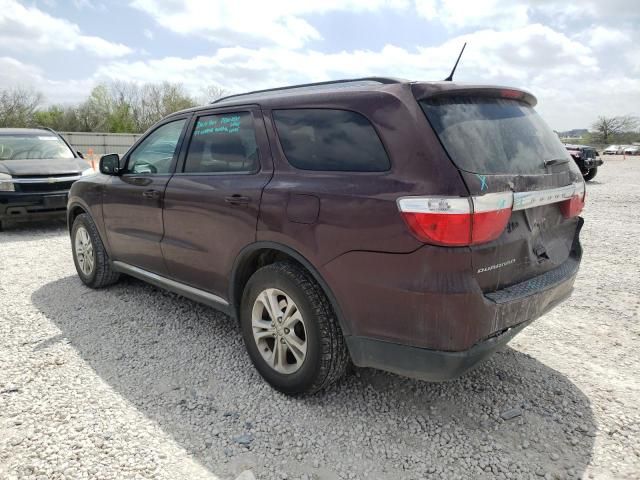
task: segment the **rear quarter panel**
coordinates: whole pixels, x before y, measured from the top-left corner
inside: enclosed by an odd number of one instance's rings
[[[306,102],[281,100],[278,105],[264,105],[263,109],[275,166],[274,176],[263,192],[261,211],[258,227],[258,239],[283,243],[299,251],[318,268],[340,255],[350,251],[411,252],[423,245],[409,231],[398,211],[396,200],[401,196],[431,194],[466,195],[467,191],[458,172],[446,156],[407,85],[392,85],[375,92],[337,92],[329,101],[309,95]],[[342,172],[298,170],[289,164],[282,150],[271,114],[272,110],[288,108],[330,108],[355,111],[369,119],[379,136],[391,161],[391,169],[386,172]],[[301,222],[293,221],[287,213],[288,202],[297,201],[298,195],[317,196],[319,208],[314,221]]]

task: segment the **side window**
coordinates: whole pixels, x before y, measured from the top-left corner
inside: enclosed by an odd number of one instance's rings
[[[299,169],[325,171],[377,172],[386,171],[390,168],[389,159],[379,137],[368,120],[360,114],[350,111],[326,109],[273,110],[273,115],[283,151],[290,164]]]
[[[174,156],[179,139],[186,121],[185,119],[180,119],[166,124],[158,128],[143,140],[136,148],[129,157],[127,168],[127,173],[144,174],[163,174],[170,173],[171,164]]]
[[[203,116],[198,118],[195,125],[186,158],[184,171],[186,173],[256,172],[258,168],[258,152],[252,114],[248,112],[237,112]]]

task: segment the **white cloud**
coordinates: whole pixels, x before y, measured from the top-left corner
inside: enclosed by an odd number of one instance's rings
[[[617,29],[612,27],[597,26],[589,30],[588,41],[591,46],[595,48],[601,48],[615,46],[620,46],[630,42],[631,40],[630,36]]]
[[[451,39],[436,47],[421,47],[411,50],[389,44],[378,51],[362,50],[327,53],[310,50],[289,49],[279,46],[257,48],[231,47],[218,49],[214,55],[188,58],[170,57],[140,61],[117,61],[99,67],[95,79],[114,79],[125,78],[142,83],[159,79],[183,83],[191,92],[198,93],[203,86],[213,83],[221,85],[229,91],[238,92],[290,84],[369,75],[386,75],[417,80],[441,80],[448,74],[463,42],[468,40],[469,44],[456,74],[456,80],[478,83],[494,83],[525,87],[539,97],[541,106],[558,128],[568,128],[574,124],[561,120],[568,117],[579,126],[594,115],[575,116],[568,112],[567,103],[585,89],[585,80],[590,85],[596,85],[601,72],[590,47],[542,25],[535,24],[510,30],[482,30]],[[562,103],[551,103],[548,99],[562,99]]]
[[[146,13],[157,23],[157,28],[141,28],[141,34],[154,41],[154,49],[161,45],[167,30],[206,44],[211,55],[155,57],[141,49],[125,59],[120,58],[102,62],[88,79],[68,83],[84,95],[94,83],[107,79],[125,79],[140,82],[172,81],[182,83],[194,94],[199,94],[205,85],[219,84],[231,93],[305,82],[370,75],[386,75],[417,80],[440,80],[448,74],[463,43],[467,41],[468,45],[456,74],[456,81],[524,86],[539,98],[539,110],[555,129],[586,127],[599,115],[627,114],[632,106],[640,104],[640,57],[635,47],[640,41],[640,0],[586,0],[579,5],[555,0],[315,0],[297,1],[289,0],[220,2],[208,0],[128,0],[138,10]],[[322,36],[315,23],[318,15],[340,12],[395,12],[394,19],[402,15],[420,16],[427,30],[449,33],[440,41],[422,45],[397,45],[393,36],[383,48],[322,52]],[[20,48],[41,51],[52,48],[83,49],[96,53],[102,49],[101,42],[129,49],[97,37],[82,36],[77,25],[36,11],[36,15],[12,15],[18,20],[3,24],[2,20],[12,8],[32,11],[13,2],[0,0],[0,50],[9,50],[16,59]],[[62,90],[71,102],[80,95],[61,83],[48,80],[36,67],[4,58],[0,64],[0,86],[11,76],[31,81],[53,101],[60,101]]]
[[[312,40],[319,40],[322,36],[304,17],[338,10],[354,12],[375,11],[384,8],[407,8],[411,3],[407,0],[278,0],[267,2],[263,1],[237,0],[230,2],[203,0],[186,0],[178,2],[173,0],[132,0],[131,5],[153,17],[159,25],[174,32],[182,34],[195,34],[225,45],[235,45],[244,40],[251,40],[272,45],[277,45],[288,48],[297,48]]]
[[[47,78],[42,70],[35,66],[23,63],[11,57],[0,57],[0,85],[4,88],[31,88],[37,91],[45,94],[45,101],[50,104],[72,104],[80,102],[86,98],[95,83],[94,79],[52,80]]]
[[[507,27],[511,28],[526,25],[528,21],[528,7],[525,2],[498,0],[415,0],[415,6],[418,14],[429,20],[437,19],[446,26],[452,28],[484,25],[495,27]]]
[[[99,37],[82,34],[79,26],[64,19],[54,17],[35,7],[26,7],[14,0],[0,0],[0,48],[16,52],[26,51],[43,52],[58,50],[74,51],[81,49],[99,57],[119,57],[132,53],[131,49],[124,44],[111,42]]]

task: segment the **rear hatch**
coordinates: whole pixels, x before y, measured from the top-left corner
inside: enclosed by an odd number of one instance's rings
[[[487,242],[471,245],[473,271],[482,291],[491,292],[530,279],[560,266],[569,259],[579,222],[578,215],[584,202],[584,184],[579,170],[558,137],[533,109],[535,97],[513,89],[476,89],[444,91],[419,99],[420,106],[449,156],[458,169],[470,193],[472,210],[482,211],[483,205],[489,205],[487,211],[491,212],[491,204],[499,199],[496,209],[512,206],[505,213],[497,237]]]

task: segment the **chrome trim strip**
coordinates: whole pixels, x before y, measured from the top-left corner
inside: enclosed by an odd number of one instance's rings
[[[555,188],[551,189],[525,192],[518,192],[514,193],[513,210],[515,211],[564,201],[569,199],[576,193],[576,184],[572,184],[564,187]]]
[[[52,177],[28,178],[14,178],[3,180],[2,179],[2,183],[27,184],[34,184],[32,183],[42,184],[40,183],[49,184],[63,182],[74,181],[80,179],[83,175],[74,175],[76,176]]]
[[[491,193],[472,197],[474,213],[480,213],[507,209],[511,210],[513,205],[514,197],[513,192],[509,191]]]
[[[228,307],[229,303],[222,298],[216,295],[164,277],[137,267],[118,261],[113,261],[113,267],[116,271],[127,274],[140,279],[156,286],[173,292],[190,299],[215,307],[223,306]]]

